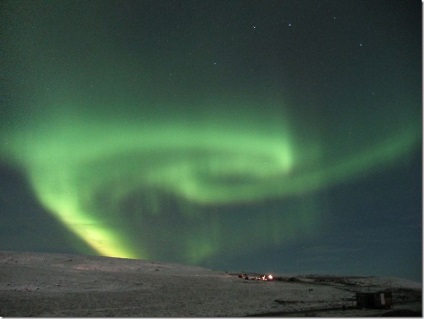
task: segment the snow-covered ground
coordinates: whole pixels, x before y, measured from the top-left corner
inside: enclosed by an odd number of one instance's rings
[[[109,316],[130,317],[188,317],[221,316],[230,317],[256,315],[281,316],[320,316],[351,317],[378,316],[391,311],[401,315],[409,314],[421,316],[422,302],[422,284],[394,278],[323,276],[301,276],[291,277],[277,276],[278,280],[271,281],[247,280],[233,274],[192,266],[137,260],[90,256],[54,254],[0,252],[0,316],[46,316],[98,317]],[[356,309],[355,293],[363,291],[378,291],[388,289],[393,292],[394,306],[390,309]]]

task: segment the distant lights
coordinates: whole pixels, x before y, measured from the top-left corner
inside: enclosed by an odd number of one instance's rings
[[[274,279],[274,277],[270,274],[263,275],[257,276],[250,276],[246,274],[239,274],[238,277],[247,280],[251,280],[268,281],[273,281]]]

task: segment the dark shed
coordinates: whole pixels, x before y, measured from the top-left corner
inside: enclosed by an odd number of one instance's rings
[[[374,292],[356,293],[356,297],[357,305],[358,308],[389,308],[393,305],[392,292],[390,291],[381,291],[377,292]]]

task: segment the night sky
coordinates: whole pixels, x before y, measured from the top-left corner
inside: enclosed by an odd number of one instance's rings
[[[80,253],[202,265],[219,270],[271,272],[282,274],[332,274],[393,276],[422,281],[422,5],[420,1],[281,0],[277,1],[228,0],[128,1],[12,1],[0,4],[0,250]]]

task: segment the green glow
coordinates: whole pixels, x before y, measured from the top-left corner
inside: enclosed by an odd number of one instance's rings
[[[174,209],[180,212],[181,225],[170,225],[158,238],[174,231],[180,255],[186,261],[197,262],[226,249],[237,249],[248,241],[253,249],[259,249],[263,246],[287,242],[299,235],[310,232],[319,225],[319,207],[295,209],[291,207],[263,212],[259,221],[244,220],[242,215],[236,224],[220,221],[226,217],[219,213],[209,213],[208,222],[203,221],[202,207],[222,207],[247,203],[255,203],[270,199],[283,199],[311,192],[391,164],[408,155],[417,145],[420,136],[415,129],[406,129],[395,132],[377,145],[355,149],[355,154],[341,154],[336,158],[330,158],[321,144],[304,141],[297,143],[295,136],[299,129],[289,122],[281,112],[266,116],[251,111],[250,117],[229,116],[224,120],[217,116],[181,118],[154,117],[106,115],[101,118],[67,111],[66,116],[51,112],[45,118],[26,127],[6,132],[2,141],[4,158],[21,166],[27,173],[40,202],[60,221],[84,240],[100,254],[119,257],[148,258],[156,256],[150,247],[141,241],[145,232],[150,231],[144,220]],[[122,205],[127,201],[136,199],[144,203],[129,221],[122,215]],[[172,198],[176,203],[166,208],[166,198]],[[164,237],[167,242],[173,241]],[[130,232],[128,224],[133,228]]]

